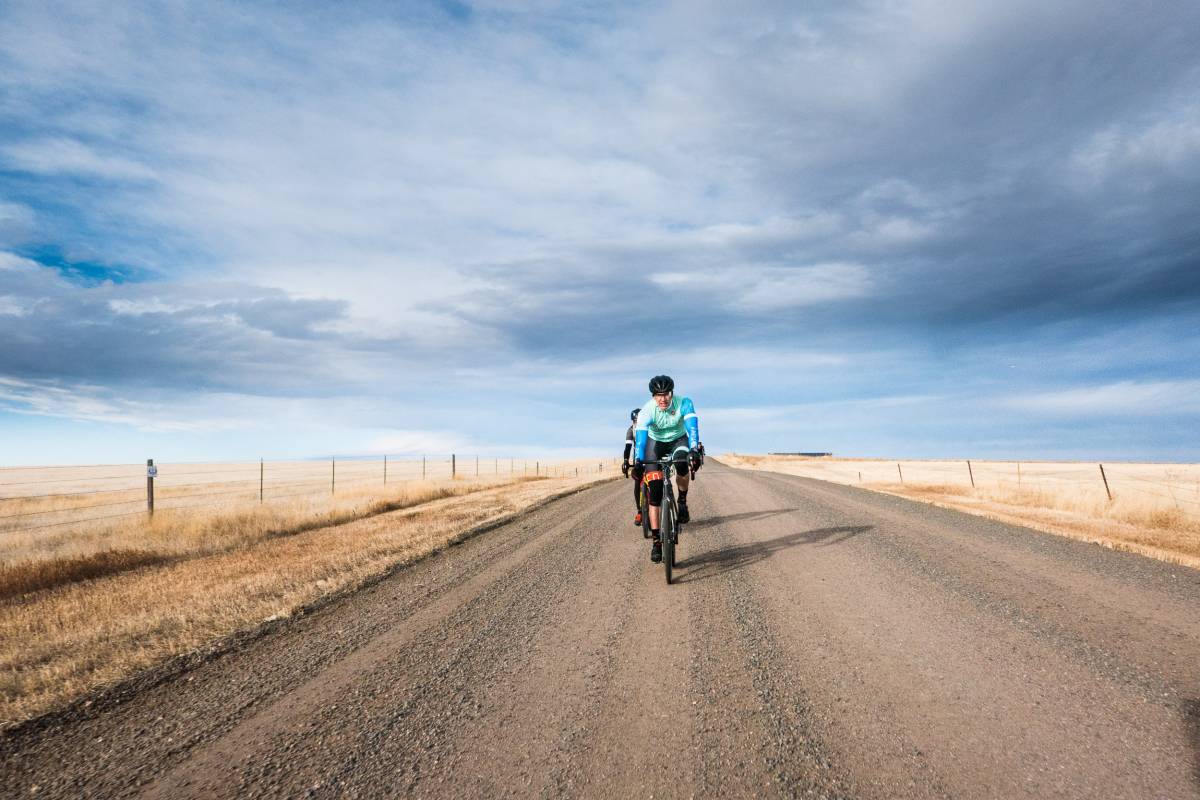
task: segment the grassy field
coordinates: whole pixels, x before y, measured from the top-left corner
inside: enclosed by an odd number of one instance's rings
[[[1198,568],[1200,564],[1200,464],[1105,463],[1103,477],[1098,463],[1075,462],[1011,462],[965,461],[897,461],[730,454],[719,458],[724,463],[737,467],[774,471],[881,491],[990,517]]]
[[[236,497],[202,507],[169,509],[75,529],[70,526],[0,533],[0,678],[0,728],[57,708],[76,698],[270,618],[285,617],[322,596],[341,591],[440,548],[471,527],[533,505],[552,494],[619,474],[612,461],[599,471],[597,461],[557,464],[557,477],[499,474],[420,480],[305,493],[262,505]]]

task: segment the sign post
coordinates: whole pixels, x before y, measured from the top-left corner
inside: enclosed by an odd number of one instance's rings
[[[157,474],[157,468],[154,464],[154,459],[147,459],[147,501],[148,513],[152,516],[154,512],[154,480]]]

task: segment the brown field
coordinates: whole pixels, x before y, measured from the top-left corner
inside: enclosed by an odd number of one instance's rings
[[[435,551],[477,524],[530,507],[552,494],[619,474],[613,461],[555,462],[549,478],[543,462],[540,477],[498,470],[463,475],[423,480],[400,474],[385,487],[373,477],[332,493],[328,484],[294,486],[290,496],[258,501],[257,474],[252,498],[243,493],[216,494],[216,501],[193,507],[170,507],[171,492],[156,490],[156,511],[83,523],[0,532],[0,728],[54,709],[83,695],[274,617],[286,617],[305,605]],[[91,479],[98,468],[80,468],[85,472],[41,471],[59,482],[49,484],[61,497],[32,499],[36,504],[53,500],[72,507],[70,487],[106,485]],[[0,516],[30,509],[30,499],[0,499]],[[175,495],[229,491],[214,480],[207,486],[178,487]],[[0,484],[51,479],[5,469]],[[195,473],[211,467],[215,476],[228,476],[229,465],[189,465]],[[145,479],[143,466],[132,476],[141,481],[143,509]]]
[[[966,461],[899,461],[729,454],[719,458],[731,466],[780,472],[885,492],[1165,560],[1200,568],[1200,464],[1104,463],[1111,500],[1107,496],[1099,464],[1082,462],[1022,462],[970,461],[970,471]]]

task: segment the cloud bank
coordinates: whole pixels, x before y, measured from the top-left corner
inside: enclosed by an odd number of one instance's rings
[[[609,447],[650,373],[673,372],[714,419],[707,437],[715,448],[1003,454],[1081,453],[1103,433],[1101,447],[1142,457],[1196,457],[1172,432],[1196,421],[1194,404],[1155,405],[1155,386],[1197,381],[1200,227],[1200,10],[1193,3],[998,3],[860,2],[801,9],[790,3],[564,4],[198,4],[9,3],[0,22],[0,370],[9,411],[97,421],[68,396],[104,398],[117,425],[162,433],[162,407],[184,411],[170,423],[220,432],[233,415],[249,427],[267,403],[300,404],[295,426],[331,419],[350,448],[390,440],[482,448]],[[1107,419],[1096,395],[1125,398]],[[893,397],[936,398],[916,407],[884,402]]]

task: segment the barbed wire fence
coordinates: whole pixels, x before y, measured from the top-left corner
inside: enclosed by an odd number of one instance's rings
[[[574,460],[570,461],[454,454],[415,456],[337,456],[321,460],[258,459],[252,462],[202,463],[174,462],[156,464],[152,458],[145,464],[111,464],[28,467],[0,467],[0,534],[100,525],[159,512],[222,506],[234,507],[260,505],[303,496],[337,495],[376,487],[382,491],[421,481],[527,477],[576,477],[616,470],[612,459]]]
[[[1200,518],[1200,464],[1156,464],[1112,462],[977,461],[973,460],[910,460],[787,458],[788,470],[802,475],[852,485],[896,485],[952,488],[1034,494],[1073,493],[1082,501],[1100,504],[1136,500]]]

